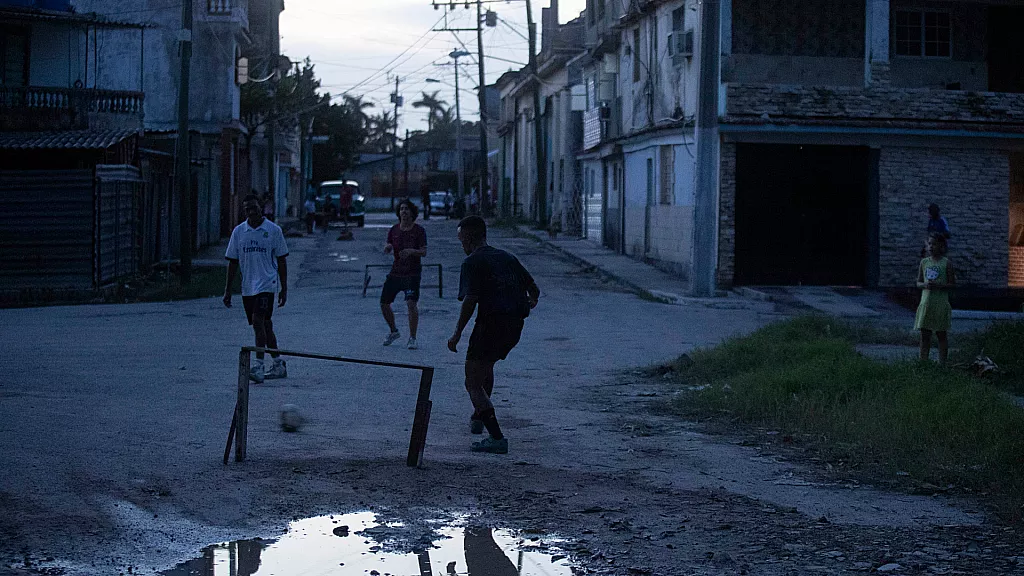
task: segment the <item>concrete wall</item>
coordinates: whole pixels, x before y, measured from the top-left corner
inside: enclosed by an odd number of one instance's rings
[[[959,283],[988,287],[1006,287],[1008,279],[1008,257],[1009,159],[1006,151],[941,148],[884,147],[881,151],[879,163],[880,189],[879,211],[880,253],[880,283],[884,286],[905,286],[914,283],[921,248],[926,237],[927,207],[931,202],[938,203],[951,226],[950,258],[957,271]]]
[[[735,210],[736,188],[736,143],[723,143],[720,150],[719,201],[718,215],[719,219],[718,234],[718,260],[716,280],[719,287],[728,288],[733,285],[735,269]]]
[[[73,86],[75,79],[84,78],[84,64],[78,41],[84,42],[84,33],[67,25],[62,25],[43,23],[33,23],[31,27],[29,55],[29,86],[69,88]]]

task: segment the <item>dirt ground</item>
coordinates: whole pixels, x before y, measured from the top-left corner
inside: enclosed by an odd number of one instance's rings
[[[288,378],[254,387],[247,462],[220,464],[232,408],[237,350],[251,338],[239,310],[225,310],[217,299],[162,304],[68,307],[0,311],[0,444],[0,574],[151,574],[196,556],[203,546],[231,539],[279,536],[292,519],[370,509],[409,526],[386,546],[393,549],[417,547],[433,530],[427,519],[465,513],[471,523],[563,537],[580,574],[836,574],[870,572],[902,574],[1024,574],[1024,547],[1016,530],[999,524],[970,500],[889,492],[840,479],[825,482],[813,463],[790,461],[729,436],[703,434],[697,425],[661,415],[651,409],[663,386],[637,370],[781,318],[771,303],[742,301],[730,309],[650,303],[608,284],[533,242],[492,231],[492,242],[518,253],[545,292],[519,347],[498,369],[495,402],[511,447],[508,456],[469,453],[468,404],[461,382],[461,356],[443,350],[458,313],[453,297],[460,259],[451,222],[430,220],[430,260],[445,266],[445,299],[424,289],[419,350],[380,347],[384,329],[375,295],[381,279],[374,271],[368,298],[361,298],[364,265],[385,263],[378,251],[388,221],[373,218],[351,243],[329,236],[291,239],[291,301],[275,315],[282,347],[436,366],[430,434],[421,470],[404,466],[416,380],[407,373],[292,360]],[[276,427],[277,409],[285,401],[300,406],[308,421],[298,434],[283,434]],[[403,334],[406,317],[397,304]]]

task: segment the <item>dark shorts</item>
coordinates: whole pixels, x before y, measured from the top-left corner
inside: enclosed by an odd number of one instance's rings
[[[421,276],[393,276],[389,274],[386,279],[381,294],[381,303],[388,304],[393,303],[399,292],[404,292],[405,296],[405,301],[418,301],[420,293]]]
[[[515,316],[490,316],[482,318],[477,318],[473,331],[470,337],[467,353],[467,358],[486,362],[496,362],[504,359],[519,342],[524,324],[523,318]]]
[[[242,297],[244,307],[248,323],[253,325],[253,316],[257,314],[267,319],[271,318],[274,308],[275,295],[272,293],[260,293],[255,295]]]

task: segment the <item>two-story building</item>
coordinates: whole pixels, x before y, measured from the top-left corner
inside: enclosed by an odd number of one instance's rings
[[[926,232],[928,204],[937,203],[952,227],[950,255],[962,284],[986,288],[1024,285],[1024,45],[1018,38],[1024,19],[1024,2],[969,0],[806,0],[797,7],[781,0],[722,0],[721,143],[717,270],[719,284],[813,284],[875,286],[912,285]]]
[[[93,290],[135,273],[148,248],[134,215],[146,207],[140,188],[139,134],[143,123],[144,81],[141,64],[142,40],[147,31],[144,25],[70,11],[70,3],[53,0],[36,3],[0,1],[0,201],[5,208],[0,216],[0,244],[5,248],[0,263],[0,290],[17,295],[22,289]],[[136,65],[120,74],[110,74],[125,54],[133,55]]]

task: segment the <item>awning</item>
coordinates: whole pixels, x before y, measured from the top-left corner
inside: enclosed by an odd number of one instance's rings
[[[80,150],[103,150],[115,145],[130,137],[139,134],[134,130],[80,130],[78,131],[20,132],[0,132],[0,149],[11,150],[30,150],[53,149]]]

